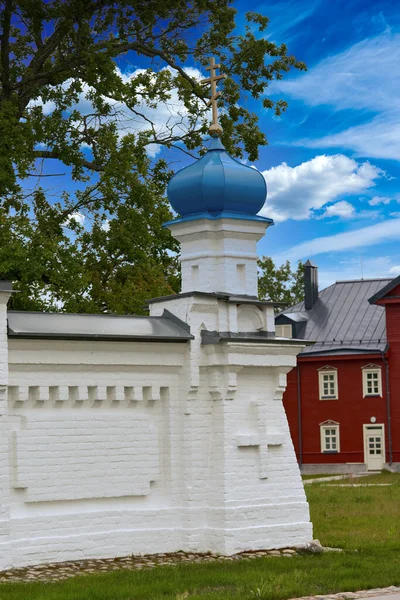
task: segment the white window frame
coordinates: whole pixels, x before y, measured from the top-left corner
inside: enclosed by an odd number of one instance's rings
[[[327,422],[320,424],[320,426],[321,453],[328,454],[335,454],[340,453],[340,424],[335,422]],[[328,430],[334,430],[336,437],[336,449],[327,448],[327,442],[326,431]]]
[[[276,337],[288,338],[291,339],[292,337],[292,325],[290,324],[277,324],[275,327],[275,333]]]
[[[373,365],[369,365],[362,368],[363,390],[363,397],[375,397],[379,396],[382,397],[382,371],[381,367]],[[378,373],[377,384],[378,390],[372,393],[368,393],[368,373]]]
[[[337,369],[330,367],[325,367],[319,370],[319,400],[338,400],[339,396],[338,391],[338,374]],[[334,386],[334,394],[326,395],[324,393],[324,375],[334,376],[333,382]]]

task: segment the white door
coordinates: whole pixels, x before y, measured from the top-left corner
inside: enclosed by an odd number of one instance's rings
[[[384,432],[382,424],[375,426],[364,426],[364,442],[365,462],[369,471],[382,470],[385,462]]]

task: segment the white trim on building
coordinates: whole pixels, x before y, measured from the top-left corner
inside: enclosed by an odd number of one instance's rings
[[[369,471],[381,470],[385,463],[386,452],[385,445],[385,426],[381,423],[375,423],[373,424],[364,424],[363,427],[364,451],[364,458],[366,466]]]
[[[321,452],[324,453],[340,453],[340,427],[339,423],[332,421],[327,421],[320,425]]]
[[[374,365],[368,365],[363,367],[362,368],[363,390],[363,397],[374,396],[382,396],[382,371],[381,367]]]
[[[319,370],[319,399],[322,400],[338,399],[338,377],[337,368],[326,366]]]

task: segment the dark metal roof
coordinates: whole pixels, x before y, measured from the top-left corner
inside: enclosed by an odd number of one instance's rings
[[[314,340],[314,344],[303,349],[301,355],[326,354],[361,354],[384,351],[387,345],[386,336],[385,309],[381,306],[370,304],[368,300],[386,285],[392,283],[392,279],[381,279],[340,281],[319,292],[319,296],[313,308],[307,311],[304,306],[304,301],[292,307],[286,309],[276,317],[276,322],[280,323],[280,316],[295,322],[301,320],[306,316],[306,322],[302,324],[301,333],[295,335],[305,340]],[[293,313],[297,313],[299,317],[295,318]]]
[[[219,299],[229,303],[244,304],[248,303],[253,305],[262,306],[284,306],[287,304],[276,302],[259,300],[258,297],[249,295],[232,295],[227,293],[217,292],[189,291],[191,292],[186,292],[177,294],[153,298],[147,301],[147,304],[151,304],[173,299],[194,296],[200,296]]]
[[[56,313],[8,311],[8,337],[13,338],[52,339],[68,339],[81,340],[92,339],[114,341],[134,341],[185,342],[193,338],[188,325],[166,311],[159,317],[149,317],[117,315]]]
[[[0,291],[8,291],[12,292],[13,290],[13,285],[11,281],[0,279]]]
[[[369,299],[368,301],[372,304],[384,297],[387,294],[400,284],[400,274],[399,276],[393,279],[370,298]]]
[[[274,333],[265,331],[245,332],[220,332],[216,331],[202,330],[201,333],[202,342],[204,345],[211,344],[217,344],[221,342],[259,343],[263,343],[283,345],[290,345],[309,344],[313,342],[306,342],[302,340],[289,338],[277,338]]]
[[[294,322],[299,322],[299,323],[308,321],[307,320],[307,316],[304,314],[300,312],[292,312],[286,313],[285,311],[285,316],[289,319]]]

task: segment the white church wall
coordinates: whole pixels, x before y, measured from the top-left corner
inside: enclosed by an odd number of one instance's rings
[[[286,387],[286,375],[296,364],[296,356],[302,347],[300,343],[283,346],[275,342],[243,343],[232,341],[220,344],[200,345],[201,329],[225,331],[271,331],[273,306],[258,307],[233,302],[229,303],[201,294],[150,305],[151,314],[159,316],[166,307],[174,314],[189,323],[196,338],[191,344],[190,399],[187,406],[189,418],[186,429],[191,432],[199,421],[197,412],[203,402],[205,407],[201,419],[208,446],[185,447],[185,457],[195,456],[197,461],[207,452],[209,468],[207,479],[208,493],[194,485],[190,486],[192,495],[198,493],[206,502],[206,520],[208,529],[208,546],[221,553],[231,554],[242,550],[281,547],[305,543],[312,538],[312,527],[309,517],[309,511],[282,401],[283,393]]]
[[[287,375],[302,347],[297,340],[283,341],[274,339],[274,307],[257,301],[257,244],[272,221],[255,216],[265,197],[265,183],[260,174],[231,160],[215,138],[210,151],[216,152],[169,185],[171,203],[188,220],[179,219],[166,225],[181,244],[182,295],[150,303],[150,316],[161,316],[165,308],[189,326],[193,339],[180,343],[117,341],[99,341],[90,336],[103,334],[100,316],[84,341],[7,338],[7,293],[4,282],[0,282],[0,569],[48,562],[179,551],[208,551],[231,554],[246,550],[279,548],[306,543],[313,538],[307,503],[282,401]],[[182,203],[181,195],[190,190],[195,198]],[[211,136],[219,134],[214,112]],[[204,206],[210,218],[199,217],[199,206]],[[155,340],[151,321],[149,338]],[[227,296],[248,296],[235,301]],[[199,167],[203,175],[199,189]]]
[[[220,432],[220,448],[213,447],[213,457],[219,452],[222,460],[215,458],[216,465],[211,470],[215,478],[214,484],[216,491],[218,477],[225,482],[220,492],[222,496],[216,503],[215,510],[219,517],[223,516],[224,528],[220,529],[220,551],[229,554],[247,548],[257,548],[291,546],[310,539],[311,533],[308,509],[280,395],[277,377],[285,378],[287,368],[279,367],[254,368],[250,367],[237,368],[237,389],[233,398],[214,400],[214,429],[219,422]]]
[[[179,458],[182,454],[180,428],[180,375],[186,344],[45,341],[11,340],[9,352],[9,385],[8,404],[11,427],[9,463],[11,467],[10,496],[10,552],[14,566],[43,562],[177,550],[181,545],[181,503],[182,473]]]
[[[211,551],[229,554],[248,549],[281,547],[308,542],[312,534],[306,501],[282,403],[286,374],[293,366],[300,347],[234,342],[202,345],[201,330],[229,330],[244,324],[267,328],[269,307],[241,310],[239,305],[207,296],[190,296],[153,304],[150,311],[155,315],[166,308],[189,323],[195,339],[188,344],[10,339],[8,348],[5,333],[5,310],[2,314],[2,390],[8,385],[7,404],[4,396],[1,425],[3,434],[1,505],[0,568],[59,561],[184,550]]]
[[[296,365],[296,357],[302,346],[293,339],[288,344],[274,339],[274,306],[233,301],[204,293],[168,298],[150,304],[150,315],[160,317],[165,309],[189,325],[194,339],[186,343],[43,340],[7,339],[6,302],[9,294],[0,290],[0,568],[59,561],[178,551],[209,551],[231,554],[245,550],[276,548],[306,543],[313,538],[307,503],[282,402],[287,372]],[[234,229],[237,245],[245,239],[254,247],[260,232],[260,224],[242,223],[242,238],[238,221],[222,226],[222,236],[227,235],[226,255],[217,259],[231,263],[230,236]],[[220,268],[213,258],[208,276],[215,288]],[[237,293],[254,294],[254,283],[251,278]],[[218,332],[229,332],[234,335],[218,341]],[[215,332],[216,339],[202,338],[202,332]],[[247,340],[243,333],[261,335]],[[256,277],[255,257],[251,265]]]

